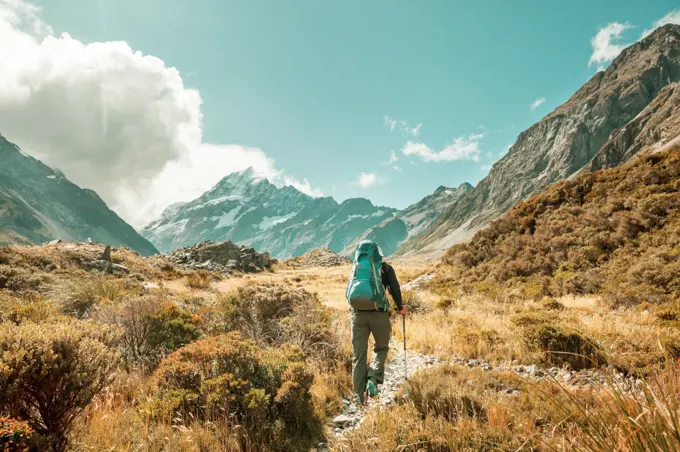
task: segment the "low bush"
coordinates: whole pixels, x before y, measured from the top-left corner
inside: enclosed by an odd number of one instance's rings
[[[50,282],[51,280],[50,276],[42,272],[33,272],[33,271],[18,267],[6,265],[0,265],[0,289],[6,289],[17,292],[33,291],[37,291],[45,284]]]
[[[427,306],[422,299],[418,293],[414,290],[404,290],[402,293],[403,302],[408,308],[410,313],[416,314],[421,313],[427,312],[428,310]]]
[[[206,272],[197,271],[186,276],[185,281],[187,286],[192,289],[196,289],[205,290],[210,289],[211,285],[210,275]]]
[[[569,364],[574,370],[596,367],[606,362],[598,345],[578,331],[551,324],[541,324],[525,330],[525,339],[531,346],[536,346],[542,351],[547,362],[551,364]]]
[[[107,386],[117,365],[117,355],[109,346],[115,342],[116,336],[110,329],[96,325],[88,321],[71,321],[52,324],[48,328],[31,322],[23,323],[19,325],[5,324],[0,325],[0,411],[14,418],[23,419],[56,450],[64,450],[67,444],[67,434],[75,419],[97,394]]]
[[[103,277],[98,277],[72,283],[68,294],[67,294],[63,303],[63,309],[65,313],[81,318],[99,303],[116,303],[122,300],[125,293],[119,282]]]
[[[118,303],[109,303],[103,306],[95,313],[94,318],[98,321],[119,327],[122,331],[122,347],[124,355],[129,361],[145,364],[149,368],[154,368],[163,356],[200,337],[201,333],[201,318],[184,309],[179,308],[176,304],[159,294],[154,294],[135,297],[130,297]]]
[[[563,304],[551,297],[545,297],[541,300],[540,304],[543,309],[557,311],[561,311],[565,309],[565,307]]]
[[[543,310],[522,312],[513,316],[511,322],[518,327],[526,345],[531,349],[537,349],[541,351],[547,363],[554,364],[568,364],[575,370],[586,368],[597,367],[606,361],[598,344],[577,330],[560,325],[554,311]]]
[[[0,291],[0,323],[7,322],[11,322],[15,324],[19,324],[26,321],[40,323],[63,320],[63,316],[56,304],[45,299],[40,296],[19,298],[12,295],[4,291]]]
[[[331,311],[323,305],[316,294],[312,294],[303,289],[274,284],[255,284],[240,288],[220,298],[213,317],[212,328],[218,332],[239,331],[247,338],[263,346],[281,346],[285,343],[297,346],[308,356],[322,359],[327,362],[334,362],[340,355],[340,345],[332,329]]]
[[[0,450],[12,452],[17,451],[24,451],[29,450],[30,440],[34,431],[26,422],[20,421],[10,418],[0,416]]]
[[[680,304],[674,303],[670,303],[663,305],[659,306],[657,310],[655,310],[654,315],[657,319],[662,321],[671,322],[680,321]]]
[[[438,299],[436,306],[440,309],[445,311],[455,306],[456,303],[454,298],[448,297],[442,297],[439,301]]]
[[[143,410],[152,417],[169,420],[180,418],[189,423],[191,419],[206,421],[227,419],[233,422],[234,432],[240,432],[243,448],[269,450],[273,445],[278,450],[309,450],[311,443],[319,434],[319,421],[315,416],[311,400],[310,388],[314,379],[302,362],[297,361],[294,355],[278,350],[263,350],[237,333],[231,333],[198,340],[178,350],[161,362],[155,374],[158,389],[155,397]]]

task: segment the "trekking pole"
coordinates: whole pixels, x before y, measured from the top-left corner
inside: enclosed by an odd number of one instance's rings
[[[404,346],[404,370],[405,380],[408,380],[407,367],[407,359],[406,338],[406,328],[405,315],[402,315],[403,332]]]

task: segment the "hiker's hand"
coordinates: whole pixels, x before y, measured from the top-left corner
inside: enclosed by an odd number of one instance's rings
[[[403,305],[401,309],[399,310],[399,314],[401,314],[403,316],[407,315],[408,311],[408,310],[407,306]]]

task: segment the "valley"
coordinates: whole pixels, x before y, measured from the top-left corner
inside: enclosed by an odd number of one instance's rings
[[[478,146],[483,137],[502,133],[482,126],[437,148],[427,128],[384,115],[383,132],[393,137],[375,146],[388,160],[370,160],[362,145],[342,152],[337,171],[353,155],[352,179],[326,181],[333,192],[351,196],[330,197],[282,169],[259,148],[203,142],[201,98],[177,69],[168,70],[157,58],[136,53],[137,67],[171,78],[173,101],[192,108],[173,110],[159,91],[148,104],[160,110],[131,107],[143,129],[153,122],[153,135],[135,143],[133,120],[104,120],[118,113],[120,97],[131,88],[139,99],[147,86],[119,82],[122,69],[107,83],[92,83],[103,102],[83,147],[109,165],[48,165],[31,155],[23,128],[6,122],[27,150],[0,134],[0,451],[319,451],[680,451],[680,24],[680,10],[625,45],[618,39],[635,26],[610,23],[590,46],[607,45],[609,60],[594,52],[591,63],[603,66],[565,101],[546,114],[537,109],[548,100],[543,96],[522,108],[536,115],[503,155]],[[400,190],[397,176],[410,166],[444,164],[453,170],[421,191],[428,195],[399,210],[358,195]],[[367,379],[355,339],[362,315],[375,331],[381,328],[376,354],[389,348],[384,381],[366,404],[352,393],[354,380],[378,385],[380,377]],[[356,287],[367,288],[358,301],[381,303],[384,289],[395,294],[392,270],[375,264],[383,260],[393,265],[409,315],[399,316],[393,299],[390,313],[352,312],[347,299]],[[58,39],[29,6],[13,15],[0,0],[0,38],[27,13],[50,46],[67,39],[75,53],[79,42],[65,33]],[[276,150],[306,157],[296,170],[312,171],[323,147],[287,145]],[[99,193],[75,183],[83,169],[116,179]],[[241,138],[264,119],[241,105],[237,113]],[[50,84],[26,74],[17,79],[30,82],[20,94],[29,96]],[[333,124],[334,133],[322,128],[317,140],[348,140],[349,132]],[[294,136],[293,119],[270,126],[279,139]],[[68,153],[56,143],[37,153],[47,162]],[[472,164],[485,168],[476,185],[461,181]],[[329,88],[324,85],[312,102],[276,101],[277,108],[315,104]],[[123,154],[137,158],[134,165],[117,167],[113,141]],[[136,221],[136,228],[108,206],[103,197]],[[336,100],[332,113],[360,113]],[[347,285],[360,271],[371,285]],[[125,196],[144,213],[119,208]],[[110,62],[118,61],[130,48],[120,44]],[[0,95],[0,116],[14,104]],[[102,65],[77,71],[94,77]],[[186,174],[200,167],[205,181]],[[36,67],[61,68],[39,58]],[[359,242],[371,252],[353,256]],[[245,97],[249,83],[232,90]],[[297,89],[310,81],[296,78]],[[82,49],[102,51],[96,43]],[[401,142],[401,155],[390,148]],[[137,162],[144,170],[134,179]]]

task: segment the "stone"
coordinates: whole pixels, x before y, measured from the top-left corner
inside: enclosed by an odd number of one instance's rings
[[[333,423],[337,426],[342,427],[354,425],[357,421],[357,418],[348,416],[349,415],[347,415],[342,414],[337,416],[333,419]]]
[[[114,273],[120,273],[129,274],[130,272],[130,270],[126,267],[122,265],[113,263],[112,262],[111,266]]]
[[[114,272],[113,263],[109,261],[104,261],[106,262],[104,270],[105,275],[106,274],[113,274]]]
[[[106,246],[102,255],[101,260],[107,261],[108,262],[112,262],[111,253],[111,249],[110,245],[106,245]]]
[[[48,241],[48,245],[55,245],[63,242],[62,241],[61,239],[56,239],[54,240],[53,240],[49,242]]]

